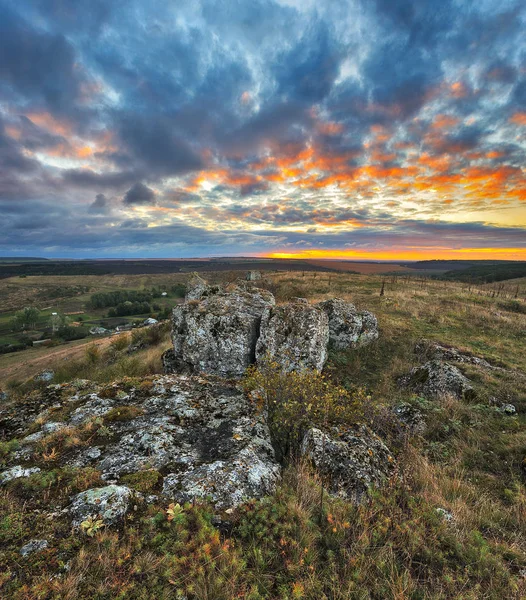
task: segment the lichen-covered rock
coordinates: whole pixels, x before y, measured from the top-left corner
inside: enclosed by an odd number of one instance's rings
[[[172,332],[176,367],[184,371],[207,373],[224,376],[241,376],[254,361],[256,344],[259,334],[262,315],[265,309],[274,304],[274,298],[270,292],[255,288],[250,291],[243,290],[237,287],[227,290],[220,290],[174,308],[173,315],[173,328]]]
[[[171,374],[176,373],[179,366],[179,363],[176,358],[175,353],[173,347],[164,352],[161,356],[161,360],[163,367],[163,374]]]
[[[275,458],[268,428],[262,415],[246,396],[241,386],[215,377],[172,375],[152,378],[146,385],[126,390],[124,407],[120,398],[124,392],[117,385],[94,388],[80,398],[73,386],[63,388],[65,407],[69,405],[67,392],[76,398],[69,415],[64,416],[64,425],[68,427],[82,426],[94,416],[102,416],[93,425],[87,442],[59,454],[55,460],[58,467],[91,467],[99,471],[103,480],[109,484],[132,486],[124,476],[153,469],[164,474],[155,483],[156,492],[162,489],[169,500],[183,501],[209,498],[218,508],[228,508],[238,505],[243,499],[265,495],[272,492],[280,475],[280,467]],[[24,438],[19,448],[10,455],[7,461],[30,461],[42,436],[41,431]],[[18,464],[0,475],[0,482],[26,476],[39,471],[38,467],[23,467]],[[81,516],[98,513],[88,507]],[[78,497],[89,504],[92,494]],[[54,426],[47,427],[39,422],[41,429],[54,430]],[[118,406],[123,408],[108,415],[108,411]],[[110,394],[111,398],[101,397]],[[33,428],[34,422],[27,425]]]
[[[194,273],[187,283],[186,286],[186,293],[185,298],[187,301],[194,300],[199,300],[209,289],[207,282],[203,279],[196,273]]]
[[[44,382],[48,382],[52,381],[55,375],[54,371],[49,369],[45,369],[47,370],[44,370],[39,373],[34,377],[35,381]]]
[[[20,555],[24,557],[28,555],[36,552],[40,552],[48,548],[49,544],[47,540],[43,539],[32,539],[20,549]]]
[[[102,416],[111,410],[115,402],[111,399],[101,398],[94,393],[89,396],[89,400],[77,408],[72,414],[70,420],[70,425],[78,425],[94,417],[98,417]]]
[[[467,364],[472,364],[488,370],[504,370],[499,367],[492,365],[486,360],[466,352],[463,352],[456,348],[452,347],[448,347],[441,345],[436,342],[428,340],[420,340],[415,347],[415,352],[426,358],[424,360],[437,360],[462,363]]]
[[[426,429],[426,421],[421,411],[420,411],[412,405],[407,403],[403,403],[396,406],[392,409],[397,418],[411,435],[422,435]]]
[[[209,499],[217,509],[227,509],[232,508],[251,498],[257,498],[270,494],[274,489],[280,474],[280,468],[276,463],[268,460],[270,449],[263,438],[255,438],[252,443],[247,444],[233,459],[204,463],[193,470],[180,471],[167,476],[164,481],[163,493],[168,496],[180,502]]]
[[[69,510],[73,518],[73,525],[78,526],[89,517],[93,517],[98,516],[108,525],[114,524],[123,519],[128,510],[131,497],[133,496],[132,490],[125,486],[113,485],[109,485],[104,487],[90,489],[73,496]]]
[[[431,399],[439,398],[447,395],[451,395],[459,399],[463,398],[469,400],[475,398],[476,393],[470,382],[461,372],[458,368],[440,360],[431,360],[423,365],[413,368],[410,373],[404,376],[399,379],[399,384],[410,389],[414,392]]]
[[[252,270],[253,271],[248,271],[246,275],[246,281],[256,281],[261,279],[262,277],[260,272]]]
[[[296,302],[267,308],[262,317],[260,334],[256,348],[256,361],[262,361],[268,358],[277,362],[287,371],[311,369],[322,370],[327,358],[327,346],[329,338],[329,327],[327,314],[319,308],[304,302]]]
[[[19,465],[16,465],[1,473],[0,474],[0,484],[4,484],[10,481],[15,479],[28,477],[35,473],[40,472],[40,468],[36,467],[28,467],[26,468]]]
[[[352,304],[337,298],[318,303],[318,307],[324,311],[327,315],[329,320],[329,346],[336,350],[343,350],[368,344],[378,338],[378,325],[376,317],[371,313],[367,311],[357,311],[356,307]]]
[[[388,449],[382,441],[365,426],[357,426],[352,430],[344,432],[336,431],[337,437],[332,436],[316,428],[309,429],[305,435],[301,445],[301,454],[309,460],[318,471],[329,492],[334,495],[350,499],[355,502],[359,502],[363,499],[370,487],[379,486],[391,475],[394,467],[394,461]]]

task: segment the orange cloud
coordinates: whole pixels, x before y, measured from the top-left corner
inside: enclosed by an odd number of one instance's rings
[[[526,126],[526,112],[516,112],[510,119],[511,122],[517,125],[522,126]]]
[[[459,119],[458,118],[443,114],[438,114],[434,119],[431,127],[435,129],[444,129],[453,127],[459,123]]]
[[[462,82],[454,82],[454,83],[450,85],[450,92],[453,97],[458,98],[463,98],[467,96],[468,94],[468,89],[464,83]]]
[[[67,137],[73,135],[73,126],[65,120],[59,120],[48,112],[41,112],[39,113],[29,113],[25,115],[32,123],[52,134]]]

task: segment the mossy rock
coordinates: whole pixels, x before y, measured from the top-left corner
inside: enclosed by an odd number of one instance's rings
[[[115,407],[107,412],[104,416],[104,422],[107,423],[131,420],[143,414],[144,412],[142,408],[136,406],[130,405],[123,405]]]
[[[129,487],[139,492],[145,493],[154,491],[159,485],[162,480],[162,476],[160,472],[156,470],[145,470],[143,471],[139,471],[135,473],[125,475],[120,478],[120,483]]]

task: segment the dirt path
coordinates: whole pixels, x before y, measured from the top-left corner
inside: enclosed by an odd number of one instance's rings
[[[41,371],[49,368],[53,369],[56,365],[65,360],[75,360],[81,357],[85,351],[86,347],[91,344],[95,344],[103,348],[107,346],[114,337],[108,337],[104,338],[89,338],[73,342],[53,348],[47,347],[32,348],[19,352],[0,356],[0,389],[9,379],[26,380],[35,375]]]

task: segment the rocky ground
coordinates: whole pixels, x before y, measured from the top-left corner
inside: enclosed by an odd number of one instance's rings
[[[310,301],[299,297],[278,303],[271,292],[247,282],[215,287],[196,276],[189,282],[186,302],[173,310],[172,348],[162,356],[166,374],[98,383],[83,378],[54,384],[54,371],[43,371],[23,393],[4,392],[0,412],[0,500],[4,515],[0,518],[1,560],[5,569],[0,585],[11,598],[127,597],[246,598],[520,598],[526,591],[525,495],[520,462],[524,454],[524,374],[520,369],[422,338],[411,349],[411,368],[390,375],[393,402],[377,401],[357,377],[363,365],[353,369],[354,381],[345,381],[343,364],[370,357],[381,371],[382,330],[375,315],[341,298]],[[477,498],[475,474],[491,483],[503,498],[502,509],[484,504],[484,496]],[[495,446],[484,468],[474,448],[493,436]],[[471,480],[455,472],[469,458],[474,466]],[[497,542],[492,542],[480,531],[483,520]],[[500,444],[509,435],[508,455],[501,458]],[[439,491],[440,470],[451,491]],[[85,595],[91,585],[99,586],[95,596]]]

